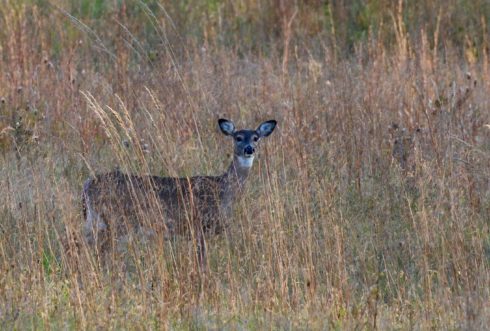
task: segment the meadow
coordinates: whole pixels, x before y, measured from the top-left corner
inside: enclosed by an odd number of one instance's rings
[[[198,1],[2,0],[0,14],[0,329],[173,329],[220,329],[405,330],[409,329],[482,330],[490,325],[490,209],[490,4],[486,0],[412,1],[360,0],[303,2],[280,0]],[[264,120],[276,119],[279,127],[260,147],[244,199],[236,206],[232,223],[224,235],[207,238],[209,269],[205,275],[199,274],[194,245],[183,238],[139,245],[128,250],[126,261],[105,267],[83,240],[81,193],[85,178],[118,168],[125,172],[165,176],[218,175],[225,171],[232,156],[232,143],[218,131],[217,120],[222,117],[233,120],[239,128],[255,127]]]

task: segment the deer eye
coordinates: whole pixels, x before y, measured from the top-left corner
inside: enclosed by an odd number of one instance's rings
[[[260,139],[259,138],[258,136],[254,136],[253,139],[254,142],[256,142]]]
[[[243,141],[243,137],[239,136],[238,136],[234,139],[238,142],[242,142]]]

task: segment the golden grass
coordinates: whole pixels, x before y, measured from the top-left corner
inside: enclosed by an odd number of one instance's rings
[[[2,151],[0,173],[0,328],[167,329],[483,329],[490,324],[490,128],[490,72],[485,48],[479,60],[462,59],[457,46],[434,52],[427,42],[413,43],[397,18],[393,17],[398,46],[391,50],[371,39],[343,60],[328,44],[321,52],[311,53],[290,39],[288,57],[253,53],[242,54],[230,48],[209,45],[164,43],[158,55],[135,56],[136,50],[125,44],[125,29],[115,24],[110,56],[89,33],[77,31],[59,11],[42,17],[36,5],[2,9],[3,31],[0,85],[0,145]],[[83,223],[80,197],[83,180],[91,174],[119,168],[132,173],[180,176],[223,173],[230,160],[231,143],[216,130],[218,117],[232,118],[239,127],[253,126],[272,117],[279,121],[278,130],[261,146],[245,199],[238,205],[232,225],[224,235],[208,239],[210,270],[204,279],[198,275],[193,245],[182,239],[171,243],[162,241],[129,249],[124,265],[117,261],[111,269],[99,264],[93,251],[84,244],[79,232]],[[389,128],[395,122],[412,137],[407,165],[402,167],[393,155],[394,139]]]

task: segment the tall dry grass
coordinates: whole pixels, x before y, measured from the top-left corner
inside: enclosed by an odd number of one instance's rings
[[[141,6],[144,23],[152,27],[153,44],[130,33],[140,27],[122,10],[97,21],[84,22],[69,14],[62,0],[49,7],[7,1],[0,12],[2,21],[0,75],[1,170],[0,177],[0,310],[1,328],[170,329],[208,328],[281,329],[484,329],[490,322],[490,202],[490,136],[488,40],[480,48],[468,51],[450,43],[441,48],[432,46],[437,35],[420,30],[417,39],[409,35],[400,11],[392,11],[392,30],[396,36],[393,48],[373,35],[343,55],[331,40],[319,41],[314,52],[289,33],[283,33],[269,53],[220,45],[217,39],[170,38],[172,12]],[[85,177],[119,167],[131,173],[179,176],[222,173],[230,161],[231,143],[218,133],[216,122],[219,117],[233,118],[240,127],[250,127],[272,117],[279,121],[278,130],[261,146],[245,199],[237,205],[232,225],[224,235],[207,239],[210,269],[204,280],[198,275],[193,245],[184,239],[131,247],[124,262],[106,269],[79,236],[82,223],[80,192]],[[290,20],[301,19],[306,12],[282,6],[277,19],[287,31]]]

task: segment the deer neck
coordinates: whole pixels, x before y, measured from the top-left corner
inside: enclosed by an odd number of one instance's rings
[[[225,190],[225,194],[232,200],[237,199],[242,193],[252,166],[253,162],[253,156],[249,158],[245,158],[235,155],[231,164],[228,169],[224,175]]]

